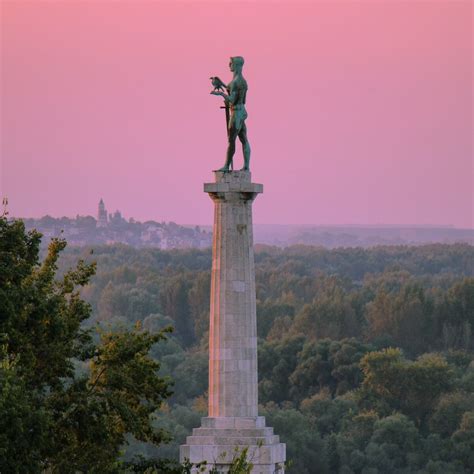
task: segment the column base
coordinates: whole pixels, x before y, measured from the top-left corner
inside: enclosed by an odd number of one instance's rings
[[[227,473],[231,462],[244,448],[248,448],[247,460],[253,464],[252,474],[283,474],[286,457],[286,445],[279,442],[279,436],[273,434],[273,428],[265,426],[265,417],[208,417],[202,418],[202,427],[193,429],[193,434],[187,437],[186,444],[180,446],[180,463],[187,459],[194,464],[206,460],[207,466],[205,472],[209,472],[214,466],[220,473]]]

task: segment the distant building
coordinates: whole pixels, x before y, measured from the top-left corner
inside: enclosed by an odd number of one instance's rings
[[[132,218],[126,220],[119,211],[107,212],[103,199],[99,199],[97,216],[84,216],[78,215],[74,218],[54,218],[50,216],[45,216],[39,219],[24,219],[27,229],[37,229],[47,238],[42,241],[43,248],[47,245],[49,238],[61,236],[67,240],[69,244],[81,246],[86,245],[95,245],[121,243],[136,247],[151,247],[167,249],[172,248],[196,248],[209,247],[212,242],[212,235],[208,232],[203,232],[196,227],[182,226],[172,223],[168,224],[164,222],[147,221],[143,223]],[[0,199],[0,217],[1,215],[1,203]]]
[[[108,214],[105,208],[105,206],[102,198],[101,197],[98,207],[98,212],[97,227],[106,227],[108,223]]]
[[[111,213],[109,217],[109,221],[111,225],[119,226],[127,222],[122,216],[121,212],[118,210],[116,210],[113,214]]]

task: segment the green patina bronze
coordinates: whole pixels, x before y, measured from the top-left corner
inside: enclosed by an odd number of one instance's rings
[[[227,86],[219,77],[215,76],[210,78],[215,89],[210,93],[214,95],[222,96],[224,100],[224,107],[226,111],[226,117],[228,144],[225,165],[217,171],[227,172],[233,169],[233,159],[235,152],[235,144],[237,136],[242,144],[244,163],[242,170],[249,170],[250,155],[251,151],[247,136],[247,131],[245,121],[248,115],[245,107],[246,99],[246,95],[248,88],[247,83],[242,74],[242,70],[244,63],[244,58],[240,56],[230,57],[229,67],[233,74],[233,79]]]

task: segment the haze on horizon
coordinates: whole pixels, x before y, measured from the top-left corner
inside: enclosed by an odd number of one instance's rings
[[[402,2],[393,1],[240,3],[228,2],[39,2],[2,2],[0,8],[1,50],[0,197],[8,195],[10,215],[22,217],[96,215],[98,201],[102,196],[109,211],[119,209],[126,218],[208,225],[212,219],[212,204],[202,190],[202,182],[213,180],[211,170],[223,165],[226,142],[224,118],[219,99],[209,95],[211,74],[229,82],[228,56],[245,56],[244,74],[249,84],[247,122],[252,150],[251,167],[253,180],[264,184],[265,191],[253,208],[256,224],[449,225],[474,229],[472,26],[473,5],[470,1]],[[243,160],[239,148],[234,162],[239,169]]]

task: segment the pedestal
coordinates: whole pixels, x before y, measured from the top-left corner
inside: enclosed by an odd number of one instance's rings
[[[262,184],[251,183],[251,174],[247,171],[215,172],[215,183],[206,183],[204,189],[214,202],[213,257],[212,263],[209,350],[209,417],[203,418],[201,428],[196,428],[180,448],[180,460],[187,458],[194,463],[205,460],[210,467],[216,466],[220,472],[227,472],[230,463],[239,450],[249,447],[248,458],[254,466],[252,473],[257,474],[284,473],[285,447],[273,433],[273,429],[265,426],[265,418],[258,416],[258,389],[255,276],[253,246],[252,202],[263,189]]]

